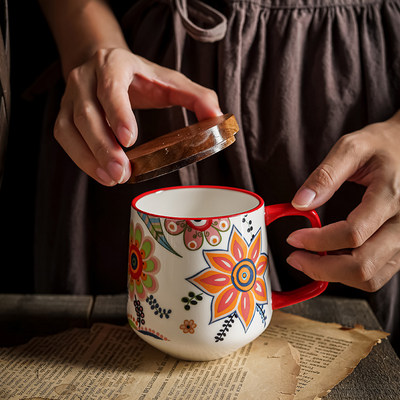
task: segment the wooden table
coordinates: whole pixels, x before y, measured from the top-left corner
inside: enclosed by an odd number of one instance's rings
[[[32,295],[20,295],[0,294],[0,346],[8,346],[23,343],[35,336],[53,334],[72,327],[89,327],[96,322],[104,322],[121,325],[126,324],[126,295],[104,296]],[[347,378],[337,385],[325,399],[330,400],[400,400],[400,360],[387,339],[380,344],[374,347],[369,355],[359,363],[353,372]],[[319,297],[284,309],[285,311],[323,322],[335,322],[347,326],[361,324],[368,329],[382,329],[367,302],[363,300],[335,298],[326,296]]]

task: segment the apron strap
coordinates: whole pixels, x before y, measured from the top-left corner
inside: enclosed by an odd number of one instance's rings
[[[182,58],[186,34],[187,34],[197,41],[208,43],[216,42],[222,39],[225,35],[227,27],[227,20],[225,16],[218,11],[199,0],[191,0],[189,7],[186,0],[173,0],[172,5],[173,11],[175,50],[175,69],[181,72]],[[185,186],[192,185],[198,185],[199,181],[197,168],[197,164],[193,163],[179,170],[180,183]],[[189,125],[187,110],[182,107],[180,109],[180,116],[185,127]],[[192,15],[195,17],[197,24],[191,19]]]
[[[215,42],[224,38],[227,27],[227,19],[221,12],[199,0],[191,0],[189,7],[187,0],[174,0],[175,6],[178,12],[186,32],[194,39],[201,42]],[[191,18],[191,12],[196,15],[198,21],[197,25]]]

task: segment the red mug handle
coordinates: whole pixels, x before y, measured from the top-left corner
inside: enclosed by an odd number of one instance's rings
[[[328,283],[323,281],[314,281],[295,290],[283,292],[272,291],[272,309],[274,310],[298,303],[317,296],[323,292],[327,287]],[[318,215],[315,210],[305,211],[297,210],[289,203],[282,204],[278,204],[265,207],[265,220],[267,226],[274,221],[279,218],[287,216],[304,216],[310,220],[312,227],[321,227],[321,223]],[[326,255],[326,251],[318,254],[322,255]]]

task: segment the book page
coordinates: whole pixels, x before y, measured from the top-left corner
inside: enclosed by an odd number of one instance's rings
[[[323,397],[338,383],[352,372],[362,358],[368,354],[373,346],[389,334],[381,331],[369,331],[358,326],[352,329],[344,328],[338,324],[321,323],[280,311],[275,311],[270,325],[260,337],[231,355],[214,361],[198,362],[178,360],[155,349],[143,341],[127,326],[117,326],[105,324],[96,324],[90,329],[73,329],[56,335],[35,338],[25,345],[0,349],[0,398],[6,400],[54,400],[58,399],[69,400],[75,399],[88,400],[106,399],[123,400],[171,399],[198,400],[202,399],[225,400],[259,399],[268,400],[314,400]]]
[[[270,325],[262,336],[266,339],[280,338],[285,339],[295,347],[300,353],[300,371],[295,400],[316,400],[324,396],[337,384],[352,372],[362,358],[367,356],[375,344],[379,343],[381,339],[387,337],[388,333],[375,330],[366,330],[360,325],[350,329],[334,323],[324,323],[279,311],[275,311]]]
[[[294,398],[299,370],[299,353],[285,340],[275,338],[268,341],[268,347],[261,337],[228,357],[208,362],[194,362],[178,360],[153,348],[140,339],[130,328],[96,323],[91,329],[75,329],[51,336],[35,338],[25,345],[11,348],[0,348],[0,398],[13,400],[56,399],[112,399],[116,400],[175,399],[195,400],[209,398],[215,400],[242,400],[252,399],[289,400]]]

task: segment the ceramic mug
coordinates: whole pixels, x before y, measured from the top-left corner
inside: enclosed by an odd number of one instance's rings
[[[314,282],[290,292],[271,292],[268,262],[266,226],[279,217],[301,214],[309,219],[313,227],[321,227],[320,221],[315,211],[298,211],[289,204],[265,206],[261,197],[251,192],[234,188],[210,186],[190,186],[185,187],[171,187],[142,194],[132,201],[130,227],[128,287],[129,295],[127,309],[128,321],[135,332],[144,340],[161,351],[181,359],[192,360],[208,360],[220,358],[242,347],[260,335],[268,327],[273,310],[305,300],[320,294],[327,286],[326,282]]]

